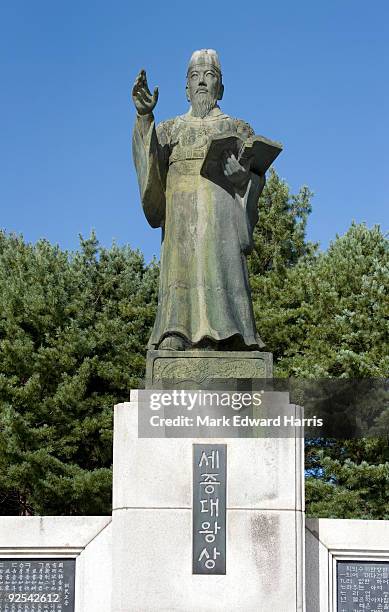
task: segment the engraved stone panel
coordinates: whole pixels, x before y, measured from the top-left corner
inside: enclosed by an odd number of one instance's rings
[[[74,612],[75,590],[75,559],[51,558],[41,558],[37,559],[27,558],[15,558],[11,559],[0,559],[0,612]]]
[[[359,612],[363,611],[376,612],[382,612],[389,609],[389,562],[337,561],[337,612]]]
[[[226,458],[227,446],[223,444],[193,444],[193,574],[226,574]]]
[[[272,354],[255,351],[192,351],[163,351],[148,351],[147,360],[146,387],[161,386],[163,380],[175,383],[175,388],[189,388],[194,385],[206,386],[216,379],[232,380],[237,379],[253,379],[268,378],[272,376]]]

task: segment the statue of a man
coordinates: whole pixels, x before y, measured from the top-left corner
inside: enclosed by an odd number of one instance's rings
[[[156,128],[153,111],[158,99],[158,88],[151,95],[144,70],[137,75],[132,94],[137,113],[133,136],[133,154],[144,212],[150,226],[162,228],[161,269],[157,316],[149,344],[150,349],[184,350],[193,348],[227,350],[252,350],[264,346],[256,331],[245,256],[252,250],[252,233],[258,218],[258,200],[265,183],[265,177],[254,173],[231,152],[227,150],[207,178],[199,174],[211,139],[224,134],[237,134],[243,141],[255,134],[250,126],[243,121],[231,118],[220,110],[218,102],[223,96],[222,74],[218,55],[214,50],[204,49],[193,53],[188,67],[186,91],[191,106],[188,113],[160,123]]]

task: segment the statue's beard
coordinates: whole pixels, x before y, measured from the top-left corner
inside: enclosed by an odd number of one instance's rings
[[[191,101],[192,109],[192,113],[194,116],[203,118],[216,106],[217,102],[217,98],[208,93],[196,93]]]

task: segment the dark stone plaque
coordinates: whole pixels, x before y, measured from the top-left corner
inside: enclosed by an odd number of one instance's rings
[[[51,558],[32,559],[28,558],[14,558],[12,559],[0,559],[0,612],[74,612],[75,590],[75,559]]]
[[[193,574],[226,574],[226,457],[227,447],[223,444],[193,444]]]
[[[383,612],[389,609],[389,562],[370,562],[348,561],[337,561],[337,612]]]

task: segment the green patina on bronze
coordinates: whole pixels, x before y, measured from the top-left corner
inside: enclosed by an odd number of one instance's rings
[[[141,71],[134,85],[133,96],[138,113],[133,134],[133,154],[144,212],[151,227],[162,227],[161,272],[157,316],[149,344],[150,349],[158,348],[163,340],[170,336],[185,339],[185,348],[202,347],[205,340],[213,341],[218,348],[252,350],[264,346],[256,331],[245,256],[252,250],[252,233],[258,218],[258,199],[265,182],[264,177],[257,175],[244,166],[227,150],[225,157],[211,167],[207,178],[199,174],[211,140],[217,136],[235,134],[245,140],[255,134],[250,126],[243,121],[231,118],[222,112],[216,103],[223,91],[220,69],[216,54],[205,51],[194,55],[189,66],[187,92],[192,105],[188,113],[156,125],[152,111],[157,101],[158,90],[152,95],[148,88],[145,72]]]
[[[156,350],[158,351],[148,351],[147,359],[146,388],[156,387],[161,388],[194,388],[202,387],[207,389],[212,387],[217,389],[223,382],[223,389],[227,380],[242,381],[271,378],[273,374],[272,354],[258,351],[224,351],[188,350],[183,353],[177,352]]]

